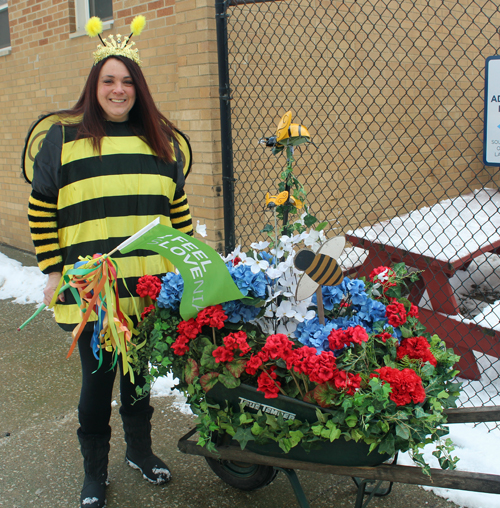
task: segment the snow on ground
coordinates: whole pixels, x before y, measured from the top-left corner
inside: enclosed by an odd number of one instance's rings
[[[42,303],[43,299],[43,288],[45,287],[47,276],[41,273],[37,267],[24,267],[21,263],[10,258],[0,252],[0,299],[14,298],[14,302],[19,304],[32,303]]]
[[[500,450],[500,429],[489,430],[485,424],[474,425],[470,424],[452,424],[450,428],[450,436],[456,446],[455,454],[460,458],[458,470],[500,475],[500,462],[497,457]],[[14,303],[40,303],[43,298],[43,288],[47,277],[36,268],[24,266],[0,253],[0,299],[14,298]],[[478,359],[483,381],[487,378],[491,381],[485,388],[480,381],[464,381],[462,398],[463,404],[477,406],[483,404],[500,406],[500,360],[482,354]],[[459,490],[423,487],[465,508],[497,508],[500,504],[500,496]],[[490,260],[485,267],[487,259],[482,260],[478,258],[468,271],[459,275],[454,288],[465,282],[465,286],[473,284],[481,285],[486,275],[490,284],[500,287],[500,270],[495,275],[494,271],[500,264],[500,259]],[[175,383],[171,375],[158,379],[151,392],[154,397],[169,396],[174,398],[173,404],[180,412],[191,414],[190,408],[185,403],[185,399],[179,391],[171,389]],[[427,446],[424,455],[432,467],[438,468],[437,460],[432,456],[433,447]],[[398,463],[414,465],[407,454],[401,454]],[[500,316],[500,308],[497,315],[495,309],[495,315]],[[492,307],[498,310],[498,305]],[[346,259],[350,257],[348,252]]]

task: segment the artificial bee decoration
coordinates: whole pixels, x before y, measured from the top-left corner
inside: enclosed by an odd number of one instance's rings
[[[268,193],[266,195],[266,207],[271,209],[272,208],[285,204],[287,201],[296,208],[299,209],[303,208],[303,202],[296,198],[292,195],[289,196],[289,191],[284,191],[279,194],[273,196]]]
[[[292,112],[288,111],[281,119],[278,125],[277,130],[275,135],[268,138],[263,138],[259,141],[266,146],[273,147],[272,154],[278,154],[287,146],[297,146],[306,143],[311,142],[311,137],[306,127],[299,124],[291,124]]]
[[[338,259],[344,248],[345,244],[345,238],[340,236],[331,239],[322,244],[317,254],[308,249],[302,249],[295,255],[294,264],[297,269],[304,272],[298,283],[295,297],[298,302],[309,297],[321,286],[335,286],[342,282],[344,277],[341,269],[337,263],[336,259]]]

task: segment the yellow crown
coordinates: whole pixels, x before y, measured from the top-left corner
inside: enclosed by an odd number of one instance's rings
[[[137,65],[141,66],[141,61],[139,57],[138,49],[133,47],[136,43],[130,40],[133,35],[139,35],[142,31],[146,23],[145,16],[139,15],[134,18],[130,26],[131,30],[131,34],[122,38],[121,34],[114,35],[112,34],[103,39],[100,35],[103,30],[102,21],[97,17],[90,18],[85,27],[87,34],[91,37],[99,36],[102,43],[97,46],[97,50],[93,53],[94,61],[94,65],[103,60],[111,56],[124,56],[134,61]]]

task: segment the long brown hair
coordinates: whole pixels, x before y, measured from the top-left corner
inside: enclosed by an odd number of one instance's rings
[[[106,135],[104,113],[97,99],[98,78],[103,65],[110,58],[114,58],[122,62],[127,68],[132,78],[136,94],[135,104],[130,111],[128,121],[134,133],[146,142],[159,158],[168,162],[173,161],[173,152],[170,141],[174,138],[173,125],[158,109],[155,104],[144,76],[139,66],[129,58],[116,55],[107,58],[92,67],[79,99],[72,109],[56,112],[62,119],[63,124],[75,125],[75,118],[82,118],[76,125],[78,129],[77,138],[90,138],[95,151],[101,153],[101,140]]]

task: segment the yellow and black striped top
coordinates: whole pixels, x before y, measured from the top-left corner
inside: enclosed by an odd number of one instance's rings
[[[76,128],[54,125],[49,131],[35,160],[32,192],[29,202],[29,221],[39,267],[45,274],[57,271],[66,272],[82,256],[109,252],[124,240],[159,216],[161,223],[192,235],[192,223],[184,187],[183,165],[176,162],[166,163],[157,158],[150,148],[141,138],[134,135],[128,123],[106,122],[106,137],[102,138],[102,156],[95,153],[88,139],[76,139]],[[151,251],[137,250],[128,254],[117,253],[113,256],[129,290],[134,294],[138,278],[144,274],[159,275],[172,270],[172,266],[166,259]],[[66,302],[55,304],[56,321],[65,329],[72,330],[80,320],[80,312],[70,292],[66,291]],[[119,291],[123,311],[132,316],[133,306],[128,291],[120,280]],[[140,312],[144,307],[144,302],[136,296],[136,303]],[[177,159],[181,160],[176,146],[174,146]]]

